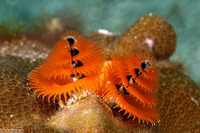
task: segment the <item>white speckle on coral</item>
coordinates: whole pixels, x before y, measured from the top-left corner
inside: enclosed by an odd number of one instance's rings
[[[147,38],[145,41],[145,42],[150,49],[152,49],[154,42],[152,39]]]
[[[150,13],[149,12],[149,16],[152,16],[154,14]]]
[[[113,33],[108,31],[109,30],[103,29],[98,29],[98,33],[100,34],[109,35],[113,35]]]
[[[134,39],[137,39],[137,36],[134,36]]]
[[[67,105],[69,105],[74,101],[76,100],[72,97],[73,98],[69,98],[67,102]]]
[[[90,108],[89,110],[87,109],[88,110],[83,110],[83,113],[87,114],[91,112]]]
[[[192,97],[191,96],[191,100],[197,104],[198,106],[198,101]]]

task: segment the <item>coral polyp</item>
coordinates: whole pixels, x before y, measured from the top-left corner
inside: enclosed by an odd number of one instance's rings
[[[125,110],[125,114],[129,114],[128,117],[134,116],[133,117],[134,120],[137,117],[139,121],[145,121],[153,123],[157,122],[159,120],[158,113],[155,107],[157,103],[157,99],[155,93],[158,88],[158,78],[159,74],[155,64],[155,61],[151,58],[147,56],[140,56],[128,55],[124,56],[120,56],[112,57],[111,62],[108,62],[103,69],[105,74],[101,78],[103,83],[99,84],[99,87],[97,91],[97,95],[98,95],[108,102],[116,101],[116,107],[121,107],[120,111]]]
[[[70,97],[72,97],[72,94],[79,95],[76,93],[82,94],[86,92],[92,93],[95,89],[99,73],[98,71],[101,67],[101,66],[104,61],[103,57],[102,50],[92,43],[88,41],[79,35],[75,33],[68,33],[65,35],[63,35],[62,40],[57,43],[54,50],[43,63],[42,65],[29,74],[29,77],[28,77],[30,89],[32,89],[44,98],[47,96],[49,102],[52,99],[55,103],[56,97],[60,100],[63,96],[66,101]]]

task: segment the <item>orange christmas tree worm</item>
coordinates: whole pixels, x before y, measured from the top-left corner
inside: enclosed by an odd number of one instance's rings
[[[62,40],[58,42],[53,51],[43,63],[43,64],[32,72],[30,74],[28,78],[29,82],[30,89],[34,89],[35,92],[38,92],[38,95],[43,97],[47,96],[49,102],[53,96],[54,103],[57,96],[60,101],[62,96],[66,101],[68,97],[72,97],[72,93],[77,94],[78,91],[81,95],[83,92],[92,93],[97,85],[97,81],[99,73],[98,71],[101,67],[104,61],[103,57],[102,50],[98,48],[93,43],[88,41],[81,36],[75,33],[70,32],[62,36]]]
[[[156,67],[155,61],[151,58],[147,56],[140,56],[128,55],[124,56],[120,56],[112,57],[111,61],[106,63],[103,68],[103,73],[100,78],[102,83],[99,83],[99,87],[97,91],[97,95],[98,95],[108,102],[116,101],[116,107],[121,107],[120,111],[125,110],[125,114],[129,113],[128,117],[133,116],[133,119],[137,117],[139,121],[145,121],[149,122],[154,123],[159,120],[158,113],[155,107],[157,103],[155,92],[158,88],[158,77],[159,75],[158,70]]]

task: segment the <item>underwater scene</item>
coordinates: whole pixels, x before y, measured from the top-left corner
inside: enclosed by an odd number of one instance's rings
[[[164,1],[158,0],[47,0],[0,0],[0,133],[8,132],[19,133],[200,133],[200,127],[200,39],[200,1],[182,0],[183,1],[173,0]]]

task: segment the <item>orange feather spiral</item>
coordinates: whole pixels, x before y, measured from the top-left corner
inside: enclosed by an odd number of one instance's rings
[[[125,114],[129,113],[128,117],[133,116],[133,118],[137,117],[139,121],[147,121],[153,123],[159,120],[158,113],[155,107],[157,103],[155,92],[158,88],[158,79],[159,73],[154,60],[147,56],[141,56],[127,55],[125,56],[120,56],[112,57],[110,62],[104,65],[103,69],[103,73],[105,73],[101,75],[101,83],[99,83],[99,87],[97,91],[97,95],[98,95],[108,102],[116,101],[116,107],[121,107],[120,111],[125,110]]]
[[[48,57],[39,68],[35,69],[34,71],[30,73],[28,78],[29,82],[30,89],[34,89],[35,92],[38,92],[39,97],[41,94],[43,98],[47,96],[49,102],[51,99],[55,102],[56,96],[60,101],[62,96],[66,101],[68,97],[72,97],[72,92],[76,95],[78,93],[82,94],[83,92],[87,92],[92,93],[96,89],[99,73],[100,75],[99,69],[101,69],[102,64],[104,61],[103,57],[102,50],[98,48],[93,43],[88,41],[81,36],[75,33],[70,32],[62,36],[62,40],[58,42],[51,54]]]

